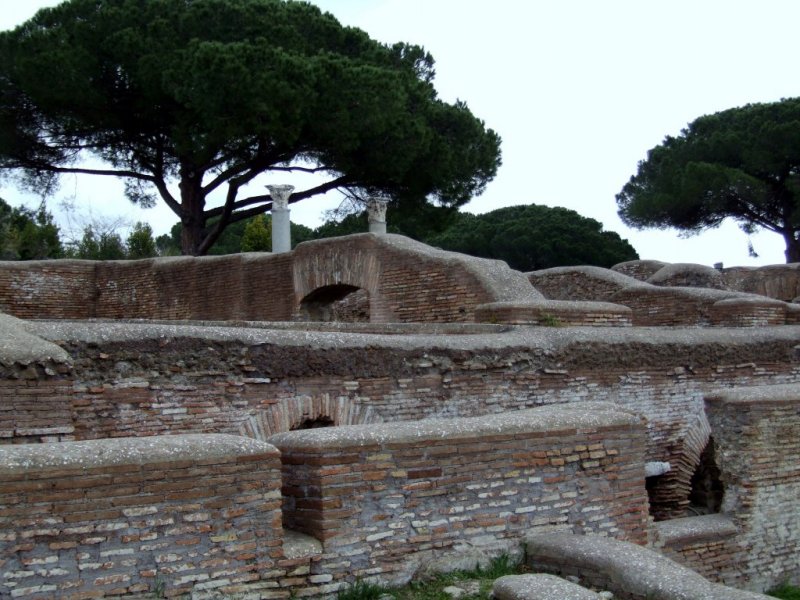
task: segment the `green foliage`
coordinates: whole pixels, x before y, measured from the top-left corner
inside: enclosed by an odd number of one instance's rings
[[[360,580],[358,580],[353,585],[338,593],[337,600],[376,600],[388,592],[387,588]]]
[[[272,248],[272,243],[271,228],[268,228],[266,221],[263,215],[258,215],[248,221],[244,229],[241,244],[241,252],[269,252]],[[271,226],[271,218],[269,224]]]
[[[457,219],[459,214],[457,208],[449,206],[439,206],[433,205],[423,200],[412,198],[391,201],[387,211],[387,232],[404,235],[413,239],[424,242],[443,231]],[[319,239],[367,232],[369,228],[367,212],[363,211],[347,215],[339,220],[331,219],[313,231],[314,239]]]
[[[22,207],[12,207],[0,198],[0,260],[31,260],[57,258],[63,257],[64,252],[59,236],[59,229],[54,223],[52,215],[48,212],[43,204],[35,211]]]
[[[637,259],[638,255],[631,245],[614,232],[603,231],[602,224],[566,208],[532,205],[508,207],[480,215],[461,213],[445,231],[427,240],[431,245],[475,256],[504,260],[513,268],[524,272],[559,266],[586,265],[609,267],[620,262]]]
[[[800,587],[793,586],[788,584],[785,584],[767,592],[768,595],[785,600],[800,600]]]
[[[74,258],[92,260],[121,260],[127,258],[127,252],[124,244],[119,234],[112,231],[105,231],[100,233],[96,233],[91,225],[85,228],[82,238],[68,252],[69,257]]]
[[[780,234],[785,240],[787,262],[800,261],[800,97],[767,104],[753,104],[698,118],[676,137],[667,137],[662,144],[650,150],[646,160],[639,163],[638,170],[617,196],[620,217],[629,225],[638,228],[673,228],[690,232],[716,227],[725,219],[734,219],[747,234],[761,228]]]
[[[137,222],[134,227],[127,240],[127,257],[130,259],[141,259],[154,257],[158,254],[151,226],[145,223]]]
[[[206,254],[228,226],[270,209],[271,199],[266,193],[240,198],[240,190],[262,172],[285,177],[287,170],[312,171],[330,179],[291,196],[292,203],[332,189],[347,187],[461,206],[485,188],[500,164],[500,138],[461,103],[448,104],[436,97],[432,57],[420,47],[401,43],[388,46],[371,39],[361,30],[344,26],[309,3],[277,0],[70,0],[44,10],[16,30],[0,33],[0,168],[12,170],[38,189],[49,189],[61,172],[87,172],[76,166],[76,158],[92,154],[107,165],[91,173],[125,177],[128,199],[149,206],[158,195],[181,219],[183,253]],[[206,197],[215,190],[225,191],[225,206],[206,209]],[[178,180],[180,196],[173,196],[167,183]]]

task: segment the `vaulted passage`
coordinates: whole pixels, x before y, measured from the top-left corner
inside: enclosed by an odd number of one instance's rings
[[[303,298],[300,305],[299,318],[304,321],[331,322],[369,322],[370,318],[369,301],[369,295],[367,291],[355,286],[343,284],[325,286],[316,289]]]
[[[691,513],[698,514],[719,513],[724,493],[724,489],[720,477],[720,472],[716,460],[716,448],[713,438],[710,438],[708,443],[701,455],[699,463],[691,479],[690,504],[689,509]]]

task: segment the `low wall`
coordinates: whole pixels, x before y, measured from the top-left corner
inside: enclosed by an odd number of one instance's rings
[[[771,265],[760,267],[732,267],[723,269],[722,278],[729,288],[745,292],[758,294],[788,302],[800,297],[800,263],[792,263],[783,265]]]
[[[496,301],[527,301],[541,297],[522,274],[509,268],[505,263],[439,250],[398,235],[360,234],[299,244],[294,251],[280,254],[248,253],[223,256],[162,258],[133,261],[93,261],[71,260],[0,262],[0,311],[25,319],[74,319],[107,318],[292,321],[304,319],[303,300],[325,288],[361,290],[358,318],[379,322],[472,322],[475,305]]]
[[[17,376],[0,380],[0,444],[182,433],[223,433],[265,436],[319,417],[337,425],[406,421],[442,417],[468,417],[545,405],[591,400],[610,401],[648,420],[646,460],[669,462],[672,467],[653,492],[654,512],[659,519],[686,516],[691,477],[710,435],[702,398],[709,389],[800,382],[797,328],[786,327],[743,330],[602,328],[530,328],[474,333],[474,325],[465,326],[464,335],[440,332],[409,335],[354,334],[228,327],[56,322],[28,324],[32,330],[62,343],[74,363],[69,374],[30,373],[32,380]]]
[[[492,303],[478,306],[475,311],[475,320],[479,322],[555,326],[623,327],[631,326],[631,310],[621,305],[603,302],[584,302],[549,300],[541,300],[527,303],[503,302]]]
[[[721,512],[730,516],[740,532],[735,539],[741,553],[731,568],[722,570],[725,579],[753,589],[770,589],[789,579],[795,583],[800,582],[800,524],[797,501],[800,496],[800,385],[790,385],[725,391],[708,395],[707,410],[716,445],[721,479],[725,489]]]
[[[691,276],[702,277],[705,284],[712,276],[721,277],[716,270],[695,265],[664,265],[657,273],[676,274],[680,276],[665,280],[659,285],[643,282],[618,272],[597,267],[560,267],[527,273],[530,282],[550,300],[589,302],[610,302],[630,308],[633,326],[698,326],[753,327],[800,323],[800,312],[795,306],[759,295],[707,287],[676,287],[675,282],[698,283]],[[724,287],[718,281],[716,287]]]
[[[355,577],[378,575],[384,581],[404,582],[429,557],[476,547],[496,553],[516,548],[529,531],[559,529],[578,533],[595,532],[640,543],[646,542],[647,502],[644,486],[644,432],[641,420],[608,404],[549,407],[485,417],[296,431],[273,436],[268,440],[281,450],[284,482],[284,517],[286,525],[323,541],[323,561],[346,562],[347,570]]]
[[[631,287],[646,286],[642,282],[627,275],[608,269],[592,266],[575,266],[573,267],[557,267],[526,273],[527,277],[533,286],[549,299],[567,301],[588,301],[611,302],[614,295],[621,290]]]
[[[131,438],[28,446],[0,446],[0,545],[0,596],[16,598],[94,598],[150,591],[171,597],[195,589],[235,590],[244,583],[259,579],[283,558],[282,542],[279,457],[275,448],[265,443],[232,436],[210,435],[135,439]]]
[[[748,570],[747,557],[742,554],[738,540],[739,529],[729,515],[709,514],[659,522],[654,525],[655,537],[654,545],[662,554],[687,566],[710,580],[740,585],[745,582],[738,575]]]

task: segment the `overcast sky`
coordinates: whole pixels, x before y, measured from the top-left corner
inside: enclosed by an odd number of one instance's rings
[[[626,229],[617,216],[614,196],[634,173],[638,162],[667,135],[676,135],[695,117],[754,102],[769,102],[800,95],[797,59],[800,54],[800,3],[795,0],[551,0],[313,0],[347,25],[357,26],[382,42],[406,41],[424,46],[436,58],[436,88],[446,101],[465,100],[473,113],[502,135],[503,166],[484,194],[464,209],[480,213],[504,206],[532,203],[568,207],[597,220],[630,241],[642,257],[674,262],[723,263],[727,266],[783,263],[783,241],[773,233],[756,234],[750,238],[759,258],[748,257],[748,237],[733,224],[686,239],[671,231]],[[59,201],[74,199],[94,215],[122,215],[130,221],[146,218],[159,234],[178,220],[163,206],[140,214],[123,202],[120,185],[66,177],[61,191],[49,206],[56,212]],[[8,29],[31,17],[38,8],[58,4],[53,0],[0,0],[0,28]],[[314,227],[322,221],[321,211],[333,203],[314,199],[292,206],[292,220]],[[39,200],[3,186],[0,195],[13,203],[37,204]]]

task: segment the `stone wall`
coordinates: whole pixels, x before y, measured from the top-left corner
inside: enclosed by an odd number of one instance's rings
[[[800,581],[800,521],[797,517],[797,501],[800,496],[800,385],[791,385],[732,390],[711,394],[707,399],[707,410],[715,441],[722,481],[725,487],[722,512],[729,515],[739,530],[736,541],[739,554],[736,561],[742,567],[728,572],[728,577],[741,585],[756,589],[769,589],[787,580]]]
[[[302,300],[321,288],[343,286],[366,291],[369,302],[367,313],[373,322],[472,322],[475,305],[502,300],[525,301],[541,297],[522,274],[510,269],[505,263],[441,251],[398,235],[361,234],[300,244],[293,252],[279,254],[253,253],[201,258],[184,257],[126,261],[61,261],[0,262],[0,311],[22,318],[76,319],[111,318],[289,321],[303,319]]]
[[[375,324],[371,334],[355,334],[208,326],[52,322],[28,324],[34,331],[62,343],[73,359],[70,372],[24,376],[15,372],[0,381],[1,444],[180,433],[222,433],[266,436],[298,424],[305,418],[328,418],[335,424],[411,421],[424,418],[477,416],[544,405],[590,400],[611,401],[648,419],[646,460],[671,462],[672,468],[653,492],[654,512],[659,518],[685,516],[692,474],[710,435],[702,397],[709,390],[800,381],[796,328],[787,327],[736,331],[620,328],[611,337],[603,328],[525,328],[472,334],[474,326],[464,326],[465,334],[426,334],[419,327],[415,335],[380,335]]]
[[[272,437],[282,448],[281,459],[272,444],[227,435],[179,435],[0,447],[0,545],[0,596],[19,598],[93,598],[150,592],[170,598],[188,592],[255,593],[258,597],[325,596],[358,579],[375,578],[384,583],[403,583],[431,559],[479,551],[493,557],[506,550],[517,554],[523,534],[532,531],[589,531],[642,543],[646,540],[647,504],[643,483],[644,428],[640,419],[607,404],[591,403],[574,407],[542,408],[484,419],[453,419],[417,422],[401,426],[354,426],[291,432]],[[319,537],[323,544],[305,544],[306,552],[298,552],[283,524]]]
[[[706,411],[717,451],[715,455],[724,489],[724,495],[720,513],[666,521],[656,524],[656,546],[669,556],[714,580],[738,587],[756,590],[770,589],[787,581],[800,582],[800,525],[797,518],[797,499],[800,495],[800,385],[742,387],[708,394]]]
[[[641,420],[610,405],[588,403],[569,407],[548,407],[481,418],[420,421],[413,423],[347,427],[281,433],[268,440],[281,450],[284,484],[284,517],[286,525],[322,540],[325,554],[321,560],[344,565],[355,578],[380,573],[383,581],[404,581],[428,559],[473,548],[495,555],[502,551],[516,553],[523,536],[530,531],[555,529],[576,532],[594,532],[643,544],[646,540],[647,500],[644,489],[643,428]]]
[[[173,596],[195,590],[219,589],[232,591],[278,567],[283,556],[282,543],[279,457],[275,448],[264,443],[233,436],[167,436],[145,440],[129,438],[83,442],[0,447],[0,544],[0,596],[16,598],[94,598],[153,591]]]
[[[800,297],[800,262],[783,265],[771,265],[760,267],[732,267],[723,269],[722,274],[723,280],[729,288],[745,292],[758,294],[784,301],[790,302]]]

